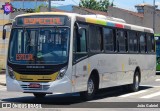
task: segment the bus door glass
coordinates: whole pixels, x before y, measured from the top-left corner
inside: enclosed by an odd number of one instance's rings
[[[87,84],[85,79],[87,78],[88,69],[87,66],[88,60],[87,45],[87,32],[86,34],[87,30],[86,27],[84,25],[80,26],[75,25],[74,30],[73,45],[73,74],[76,80],[76,87],[75,87],[77,91],[81,91],[81,88],[84,89],[84,86],[82,86]]]

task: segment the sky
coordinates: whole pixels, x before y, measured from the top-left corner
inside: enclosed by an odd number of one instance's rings
[[[117,7],[129,10],[136,11],[135,7],[134,6],[138,4],[145,3],[147,3],[153,5],[153,0],[114,0],[114,4],[117,6],[115,7]],[[63,0],[65,1],[57,0],[58,1],[54,0],[52,1],[52,5],[57,6],[68,5],[73,4],[74,5],[78,5],[80,0]],[[156,5],[158,5],[160,9],[160,0],[154,0],[156,1]],[[109,0],[111,3],[113,0]]]

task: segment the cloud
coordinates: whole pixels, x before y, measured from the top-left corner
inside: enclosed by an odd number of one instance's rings
[[[159,6],[160,6],[160,2],[156,2],[155,4]]]

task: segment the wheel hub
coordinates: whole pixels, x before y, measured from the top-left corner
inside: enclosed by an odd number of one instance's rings
[[[90,79],[88,83],[88,94],[92,94],[94,90],[94,85],[93,80]]]
[[[138,75],[136,75],[135,80],[135,88],[137,89],[139,86],[139,80]]]

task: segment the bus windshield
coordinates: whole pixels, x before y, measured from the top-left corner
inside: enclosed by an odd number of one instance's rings
[[[16,28],[12,29],[11,36],[9,51],[8,58],[10,62],[20,64],[62,64],[67,62],[68,61],[68,57],[69,39],[69,28],[67,27],[41,27],[39,28]]]

